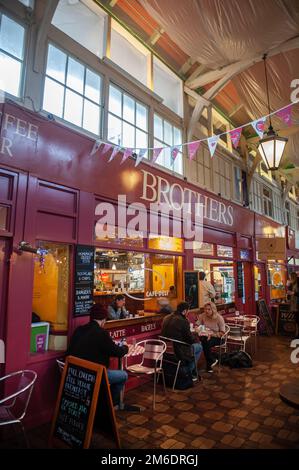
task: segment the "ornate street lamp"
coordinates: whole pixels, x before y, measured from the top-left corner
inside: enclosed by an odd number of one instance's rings
[[[271,120],[271,116],[269,116],[269,121],[270,124],[268,130],[264,134],[262,139],[260,139],[259,144],[258,150],[268,170],[272,170],[273,171],[277,170],[280,164],[286,144],[288,139],[283,137],[279,137],[273,128]],[[268,81],[266,61],[266,53],[263,58],[264,62],[265,74],[266,87],[267,93],[268,107],[269,115],[271,112],[269,96]]]

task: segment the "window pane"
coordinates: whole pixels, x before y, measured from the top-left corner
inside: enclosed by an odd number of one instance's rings
[[[173,144],[176,145],[181,144],[182,142],[182,134],[181,130],[175,127],[173,129],[174,135],[174,139]]]
[[[136,147],[139,148],[147,148],[148,146],[148,138],[147,134],[137,129],[136,130]],[[147,154],[144,155],[147,156]]]
[[[178,153],[178,154],[174,162],[173,166],[173,170],[177,173],[182,174],[183,172],[182,161],[183,161],[182,157],[182,153]]]
[[[172,128],[171,124],[170,124],[166,121],[164,121],[164,142],[169,145],[173,145],[173,139]]]
[[[158,94],[163,100],[163,104],[174,111],[176,113],[181,116],[183,115],[183,97],[182,80],[178,77],[158,59],[154,57],[153,69],[154,77],[154,92]]]
[[[44,96],[43,105],[43,109],[59,117],[62,117],[63,109],[64,87],[61,85],[46,77],[45,82]]]
[[[99,134],[100,118],[100,107],[89,101],[85,99],[84,102],[84,107],[83,126],[85,129],[96,134]]]
[[[147,117],[147,108],[139,103],[136,103],[136,126],[144,130],[148,130]]]
[[[121,117],[122,111],[122,107],[121,103],[122,95],[120,91],[114,87],[110,85],[109,100],[109,111]]]
[[[126,95],[123,95],[123,119],[133,124],[135,124],[135,102],[133,99]]]
[[[83,98],[77,94],[69,90],[66,90],[65,103],[64,118],[69,121],[78,126],[82,126],[82,118]]]
[[[60,0],[52,20],[52,24],[97,56],[101,58],[103,55],[104,35],[105,19],[107,16],[105,12],[92,2],[88,2],[88,6],[83,4],[87,1],[72,1]]]
[[[68,63],[67,82],[67,86],[77,91],[81,94],[83,94],[84,74],[84,66],[82,65],[78,62],[71,58],[69,58]]]
[[[8,229],[7,225],[8,217],[8,207],[0,206],[0,230],[6,230]]]
[[[163,141],[163,122],[161,118],[157,115],[155,113],[154,118],[154,136],[159,139]]]
[[[2,15],[1,21],[0,40],[0,48],[8,52],[12,55],[20,59],[23,59],[24,37],[25,31],[23,27],[17,23],[6,16]]]
[[[135,128],[131,125],[124,122],[123,123],[123,132],[122,145],[126,147],[129,147],[134,148],[135,146]]]
[[[22,64],[18,61],[0,52],[0,68],[1,72],[0,79],[0,88],[6,92],[11,94],[15,96],[20,96],[20,88],[21,70]]]
[[[86,75],[85,92],[85,96],[90,99],[96,102],[96,103],[100,103],[101,89],[101,77],[96,74],[90,70],[86,68]]]
[[[47,75],[48,75],[59,81],[63,83],[65,83],[65,79],[66,61],[67,57],[66,54],[61,51],[55,47],[51,45],[49,45],[48,53],[47,72],[46,70]]]
[[[120,145],[121,143],[122,127],[121,120],[110,114],[108,116],[108,140],[113,143]]]

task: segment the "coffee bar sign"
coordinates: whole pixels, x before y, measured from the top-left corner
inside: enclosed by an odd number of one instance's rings
[[[38,138],[38,127],[32,123],[26,120],[21,119],[13,115],[8,113],[4,113],[0,111],[0,123],[2,118],[0,141],[0,153],[9,157],[13,157],[13,146],[15,137],[20,137],[25,139],[29,142],[33,142],[36,143]]]

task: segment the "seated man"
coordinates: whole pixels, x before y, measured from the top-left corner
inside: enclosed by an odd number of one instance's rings
[[[219,363],[217,359],[214,360],[211,353],[211,348],[221,344],[221,338],[225,332],[225,323],[223,318],[217,311],[216,305],[212,302],[207,302],[204,306],[204,313],[200,315],[196,324],[199,325],[203,325],[213,332],[207,336],[201,334],[200,337],[206,361],[207,372],[213,372],[212,367]]]
[[[190,325],[186,317],[188,313],[189,307],[188,302],[182,302],[178,304],[176,312],[169,314],[163,319],[161,335],[170,338],[188,343],[189,346],[174,343],[174,350],[177,358],[184,362],[190,369],[193,380],[197,380],[197,363],[202,351],[202,347],[201,343],[195,343],[190,330]],[[195,361],[193,360],[195,355]]]
[[[138,411],[136,407],[120,404],[120,394],[128,377],[127,372],[120,370],[113,370],[109,369],[109,363],[110,357],[115,357],[122,358],[128,351],[128,347],[126,343],[121,346],[116,345],[110,336],[108,331],[103,328],[107,318],[107,309],[103,306],[99,304],[94,304],[90,310],[90,321],[87,325],[79,326],[75,331],[71,339],[67,354],[89,361],[103,365],[107,368],[107,371],[113,403],[119,409],[130,411]]]
[[[115,298],[111,305],[109,305],[108,310],[108,319],[111,320],[116,320],[126,318],[129,316],[129,312],[126,310],[125,305],[125,296],[121,294],[120,294],[115,297]]]

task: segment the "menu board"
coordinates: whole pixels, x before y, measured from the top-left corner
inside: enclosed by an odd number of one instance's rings
[[[296,325],[295,312],[291,312],[290,309],[290,304],[286,303],[281,303],[283,304],[279,304],[279,308],[278,313],[276,320],[276,334],[284,336],[288,336],[295,337],[296,335]]]
[[[91,440],[94,425],[99,419],[99,427],[105,434],[113,435],[119,447],[119,441],[114,412],[108,381],[107,373],[105,367],[75,357],[69,356],[66,361],[62,377],[51,430],[50,444],[61,444],[73,448],[88,448]]]
[[[93,304],[94,271],[94,247],[91,246],[77,245],[76,250],[75,277],[75,293],[74,312],[74,316],[79,316],[88,315],[89,311]]]
[[[274,325],[268,308],[265,300],[263,299],[262,299],[258,301],[258,306],[260,319],[262,320],[260,327],[261,330],[265,330],[268,336],[270,336],[274,334]]]
[[[190,309],[198,309],[199,307],[199,288],[198,271],[184,271],[184,297],[185,301],[189,303]]]
[[[243,277],[243,263],[241,262],[237,262],[237,290],[238,296],[239,298],[243,298],[244,294]]]

